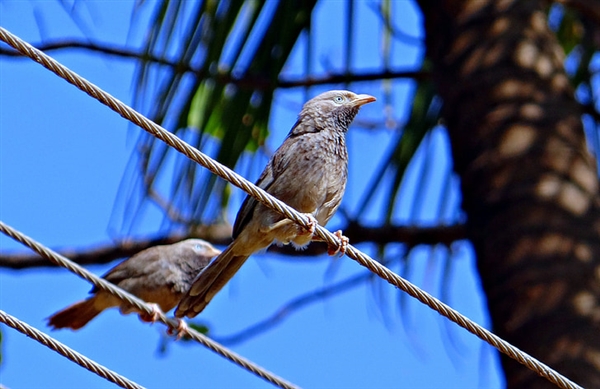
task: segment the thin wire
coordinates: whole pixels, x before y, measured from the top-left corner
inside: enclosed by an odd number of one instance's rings
[[[82,267],[21,233],[0,220],[0,232],[1,232],[32,249],[41,256],[56,264],[64,267],[101,289],[107,291],[140,311],[151,315],[157,313],[158,320],[170,327],[172,330],[188,336],[208,348],[230,360],[243,368],[268,381],[279,387],[287,389],[293,389],[297,387],[250,361],[233,352],[202,334],[186,326],[182,330],[179,319],[168,318],[163,312],[158,311],[140,299],[115,285],[91,273]]]
[[[0,310],[0,321],[53,350],[90,371],[112,382],[121,387],[129,389],[140,389],[144,387],[116,373],[88,358],[24,322]]]
[[[0,26],[0,38],[14,48],[109,107],[122,116],[190,158],[249,194],[270,208],[279,212],[305,228],[310,228],[308,218],[267,193],[226,167],[218,163],[126,105],[22,40]],[[411,283],[403,279],[349,244],[345,254],[391,284],[399,288],[418,300],[498,349],[502,353],[517,361],[562,388],[582,388],[551,368],[512,345]],[[332,247],[339,247],[338,237],[317,224],[315,233]]]

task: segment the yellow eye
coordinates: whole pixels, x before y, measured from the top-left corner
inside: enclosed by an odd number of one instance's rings
[[[345,99],[342,95],[339,95],[335,96],[333,100],[334,100],[334,102],[338,103],[342,103],[346,100]]]

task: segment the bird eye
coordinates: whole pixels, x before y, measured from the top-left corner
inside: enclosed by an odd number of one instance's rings
[[[196,244],[194,248],[197,250],[201,250],[202,249],[202,245],[198,244]]]
[[[343,96],[339,95],[335,96],[333,100],[335,101],[333,102],[339,103],[343,103],[345,100]]]

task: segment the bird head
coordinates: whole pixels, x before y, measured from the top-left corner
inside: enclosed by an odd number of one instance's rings
[[[211,260],[210,259],[220,254],[220,250],[217,249],[209,243],[201,239],[188,239],[175,244],[180,246],[180,249],[187,251],[189,256],[194,257],[201,259],[207,263]]]
[[[327,125],[331,125],[345,132],[355,117],[360,107],[368,103],[376,101],[375,97],[365,94],[356,94],[352,92],[344,90],[332,90],[321,94],[317,96],[305,103],[299,117],[301,118],[310,117],[318,127],[323,127]]]

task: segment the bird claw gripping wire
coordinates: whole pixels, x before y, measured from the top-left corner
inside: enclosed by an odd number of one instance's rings
[[[340,257],[344,255],[346,251],[349,244],[349,240],[348,237],[344,236],[341,230],[338,230],[332,234],[338,238],[338,243],[337,247],[331,246],[333,245],[328,245],[328,252],[327,250],[328,255],[333,256],[339,254]]]

